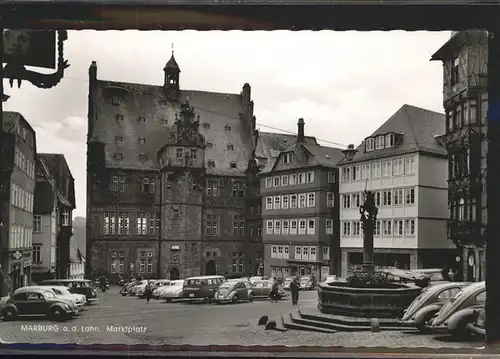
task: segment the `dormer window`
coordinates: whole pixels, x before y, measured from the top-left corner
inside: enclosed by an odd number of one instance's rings
[[[379,149],[383,149],[384,147],[384,136],[377,136],[375,140],[376,141],[375,146],[376,144],[375,148],[378,150]]]
[[[116,136],[115,139],[116,144],[124,143],[123,142],[123,137],[121,136]]]
[[[459,81],[459,58],[457,57],[453,60],[452,64],[451,75],[451,84],[452,86],[458,83]]]
[[[225,125],[224,128],[225,131],[227,132],[231,131],[231,126],[227,125]]]
[[[385,136],[385,147],[394,147],[395,145],[395,134],[391,133]]]
[[[146,143],[146,139],[144,137],[140,137],[139,140],[139,144],[145,144]]]
[[[210,129],[210,124],[208,122],[204,122],[202,125],[203,128],[206,129]]]
[[[124,121],[124,117],[123,114],[117,114],[116,116],[116,120],[119,122],[123,122]]]
[[[233,169],[236,169],[237,168],[236,164],[237,163],[233,161],[233,162],[230,163],[230,167]]]
[[[284,163],[286,164],[290,164],[292,161],[292,153],[285,153],[284,156]]]
[[[146,118],[142,116],[139,116],[138,118],[138,122],[141,123],[146,123]]]
[[[115,159],[118,160],[122,160],[123,158],[123,154],[121,153],[115,153],[114,156]]]
[[[147,159],[147,155],[145,154],[139,154],[139,160],[143,162],[145,162]]]
[[[206,145],[207,148],[212,148],[213,146],[214,145],[210,142],[207,142]]]
[[[207,162],[207,166],[209,167],[213,167],[211,168],[215,167],[215,161],[213,160],[208,160]]]
[[[374,149],[374,139],[372,138],[367,138],[365,144],[365,148],[366,152],[373,151]]]
[[[227,150],[233,151],[234,149],[234,148],[233,144],[228,144],[227,146]]]

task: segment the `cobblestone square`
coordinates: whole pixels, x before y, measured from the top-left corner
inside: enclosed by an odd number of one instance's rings
[[[63,323],[57,323],[42,319],[35,319],[3,322],[0,328],[0,338],[3,343],[32,343],[121,344],[179,345],[183,344],[198,345],[264,345],[356,347],[417,348],[421,347],[434,348],[477,348],[483,345],[481,341],[461,342],[452,342],[444,334],[420,334],[415,331],[384,331],[379,333],[361,332],[340,332],[333,334],[293,331],[282,332],[268,331],[256,324],[260,316],[267,315],[271,317],[290,312],[293,308],[289,300],[271,304],[269,301],[258,301],[233,305],[166,303],[154,300],[149,303],[134,297],[122,297],[115,287],[105,293],[101,293],[99,302],[86,308],[78,317]],[[316,292],[302,292],[299,305],[303,311],[314,310],[316,303]]]

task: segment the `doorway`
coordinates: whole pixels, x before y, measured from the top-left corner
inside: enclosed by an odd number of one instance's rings
[[[209,260],[206,264],[205,271],[205,275],[216,275],[216,264],[214,260]]]
[[[169,278],[171,280],[179,280],[180,278],[180,272],[178,268],[176,267],[172,267],[170,271]]]

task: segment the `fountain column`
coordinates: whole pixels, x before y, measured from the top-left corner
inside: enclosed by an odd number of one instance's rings
[[[363,262],[362,264],[364,272],[371,276],[374,272],[374,229],[378,212],[375,202],[374,194],[370,191],[365,191],[364,202],[360,209],[361,218],[363,234]]]

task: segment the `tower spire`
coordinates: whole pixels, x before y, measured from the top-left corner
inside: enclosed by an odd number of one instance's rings
[[[172,41],[171,46],[172,57],[174,54],[174,44]]]

